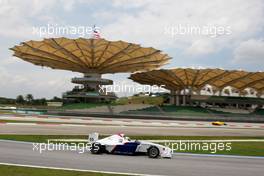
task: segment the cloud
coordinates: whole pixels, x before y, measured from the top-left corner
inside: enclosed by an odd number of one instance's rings
[[[172,48],[181,49],[192,56],[201,55],[209,53],[218,52],[225,48],[232,48],[240,42],[253,36],[257,33],[261,31],[264,25],[263,17],[264,11],[264,2],[260,0],[246,1],[230,0],[227,4],[220,0],[212,1],[207,1],[203,0],[199,1],[194,0],[190,1],[186,1],[168,0],[167,1],[159,0],[154,1],[136,1],[132,4],[133,10],[122,11],[130,6],[130,1],[121,4],[119,0],[114,9],[110,9],[102,15],[98,10],[97,15],[102,18],[104,17],[114,19],[111,24],[110,23],[102,28],[103,36],[114,40],[121,39],[131,41],[131,42],[142,43],[147,46],[153,46],[161,48]],[[204,35],[178,35],[173,37],[165,34],[164,29],[168,26],[176,26],[180,24],[185,25],[197,26],[201,27],[207,25],[213,25],[225,27],[230,27],[231,33],[230,35],[222,35],[214,38]],[[205,46],[209,47],[208,51],[205,50]]]
[[[114,7],[121,7],[125,9],[127,9],[143,7],[150,4],[150,3],[154,1],[150,0],[143,0],[145,1],[139,0],[113,0],[112,2]]]
[[[37,19],[42,16],[43,12],[49,13],[48,12],[55,3],[55,1],[49,0],[42,1],[38,0],[32,0],[34,1],[27,0],[23,1],[7,0],[1,0],[0,3],[0,23],[1,27],[0,32],[0,36],[4,37],[21,38],[32,37],[32,19]]]
[[[185,50],[185,54],[192,55],[204,55],[212,53],[218,49],[214,46],[214,42],[213,42],[209,40],[197,40],[193,42],[192,43],[190,47],[189,47]]]
[[[14,38],[29,39],[35,39],[39,37],[33,34],[33,27],[37,24],[45,24],[49,23],[60,24],[63,20],[57,18],[56,12],[57,8],[62,9],[66,11],[71,11],[74,7],[79,1],[69,0],[26,0],[22,1],[16,0],[0,0],[0,36],[10,38],[10,37]]]
[[[7,96],[12,96],[26,92],[32,93],[38,97],[43,96],[51,97],[55,95],[59,96],[64,90],[69,90],[74,86],[70,82],[70,78],[76,76],[76,73],[46,69],[40,70],[40,68],[11,57],[11,52],[6,49],[22,41],[32,39],[38,39],[39,35],[34,35],[32,31],[32,27],[42,25],[46,26],[48,23],[68,25],[69,24],[80,24],[87,25],[87,23],[96,21],[102,31],[102,36],[109,40],[124,40],[146,46],[168,51],[170,56],[183,58],[184,65],[190,65],[199,66],[196,64],[215,66],[220,66],[215,64],[213,55],[219,53],[219,56],[227,56],[220,52],[226,49],[229,53],[234,53],[234,65],[245,63],[259,65],[263,65],[263,40],[256,37],[263,36],[264,20],[264,0],[253,0],[249,1],[233,0],[226,2],[219,0],[212,1],[208,0],[191,0],[187,1],[173,0],[115,0],[111,1],[93,0],[89,1],[81,0],[70,0],[66,1],[58,0],[26,0],[22,1],[8,0],[0,0],[0,35],[1,39],[0,46],[2,52],[0,54],[0,84],[1,88],[0,95]],[[216,37],[212,37],[208,35],[179,35],[171,36],[165,32],[166,27],[174,27],[180,24],[185,25],[201,26],[210,25],[230,27],[231,31],[231,35],[220,35]],[[108,77],[119,83],[128,76],[115,74]],[[192,62],[197,56],[204,56],[205,61]],[[180,62],[178,58],[170,67],[174,67]],[[95,9],[94,11],[86,10],[86,9]],[[213,61],[207,63],[208,59]],[[128,80],[129,85],[132,81]]]
[[[245,65],[243,64],[251,64],[253,65],[258,64],[263,65],[264,63],[264,40],[262,39],[251,39],[240,43],[240,44],[234,51],[234,58],[233,62]]]
[[[11,56],[12,52],[8,50],[13,44],[11,43],[17,44],[25,40],[34,39],[38,39],[39,35],[34,35],[33,30],[33,26],[38,26],[42,24],[46,24],[52,22],[55,24],[59,24],[62,20],[57,18],[55,9],[58,7],[68,11],[73,10],[75,3],[71,0],[61,1],[63,0],[26,0],[22,1],[16,0],[0,0],[0,31],[1,43],[0,47],[2,52],[0,54],[0,96],[15,97],[19,94],[31,93],[36,97],[46,97],[61,96],[61,93],[71,89],[74,85],[70,83],[70,78],[77,74],[65,71],[51,71],[51,69],[46,69],[40,70],[40,68],[27,63]]]
[[[58,71],[54,72],[49,69],[45,69],[41,70],[39,68],[33,69],[28,72],[27,71],[19,72],[21,71],[15,72],[17,71],[8,70],[3,67],[0,67],[0,88],[1,86],[0,96],[9,97],[15,97],[20,94],[24,95],[30,93],[34,95],[34,97],[40,98],[44,96],[47,98],[51,98],[54,96],[61,96],[62,92],[64,92],[72,89],[74,85],[70,81],[71,77],[77,76],[75,74],[70,72],[64,71]]]

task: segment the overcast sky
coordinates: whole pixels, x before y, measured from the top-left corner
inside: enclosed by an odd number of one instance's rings
[[[56,34],[41,36],[33,30],[47,25],[66,26],[84,26],[89,27],[95,24],[100,28],[101,36],[106,39],[111,40],[123,40],[162,50],[173,58],[164,68],[184,67],[213,68],[218,67],[226,69],[243,69],[249,71],[258,71],[263,70],[264,60],[264,37],[263,33],[264,21],[264,0],[188,0],[186,1],[168,0],[75,0],[0,0],[0,77],[0,96],[9,97],[15,97],[19,94],[24,94],[31,93],[36,97],[46,97],[61,96],[61,93],[71,89],[74,85],[70,82],[70,78],[82,75],[68,71],[52,70],[48,68],[43,68],[30,64],[12,56],[12,52],[8,49],[24,41],[31,40],[40,40],[44,37],[59,37],[64,36],[74,38],[80,37],[80,34],[72,35]],[[181,27],[185,29],[188,27],[199,27],[202,31],[210,27],[216,27],[225,30],[216,35],[201,33],[176,32]],[[128,83],[132,83],[127,78],[129,74],[116,74],[112,75],[104,75],[104,77],[112,79],[117,83],[123,82]]]

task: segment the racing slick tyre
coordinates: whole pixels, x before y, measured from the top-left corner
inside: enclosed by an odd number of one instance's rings
[[[90,150],[92,154],[101,154],[103,152],[103,148],[101,144],[99,143],[93,143],[91,147],[91,150]]]
[[[148,153],[147,153],[150,159],[151,158],[157,158],[160,154],[159,150],[156,146],[152,146],[148,149]]]

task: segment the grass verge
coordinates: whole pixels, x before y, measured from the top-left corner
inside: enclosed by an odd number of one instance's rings
[[[53,175],[60,176],[121,176],[118,174],[110,174],[91,172],[72,171],[64,170],[51,169],[39,168],[35,168],[18,166],[14,166],[0,165],[0,167],[1,175],[6,176],[47,176],[55,176]]]

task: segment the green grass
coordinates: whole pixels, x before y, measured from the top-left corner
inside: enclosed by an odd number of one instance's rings
[[[85,109],[92,108],[100,106],[104,106],[108,104],[106,103],[76,103],[72,104],[67,104],[60,108],[63,109]]]
[[[209,116],[212,114],[232,114],[228,112],[217,111],[215,110],[211,110],[200,107],[182,106],[168,105],[164,105],[159,107],[168,115],[190,115],[195,116],[199,115],[202,116],[204,115]],[[154,113],[159,114],[162,112],[156,107],[149,107],[142,109],[138,110],[134,110],[123,112],[126,113],[130,114],[137,113],[135,114]]]
[[[136,110],[132,110],[121,112],[123,114],[161,114],[161,111],[155,106],[151,106],[153,107],[149,107],[141,109]]]
[[[11,140],[21,141],[32,142],[47,142],[47,139],[70,139],[74,138],[79,139],[87,139],[87,136],[81,135],[0,135],[0,139]]]
[[[214,154],[242,155],[249,156],[264,156],[264,142],[232,142],[232,150],[230,151],[219,151]],[[131,139],[146,140],[212,140],[243,139],[264,139],[264,135],[263,137],[257,137],[231,136],[131,136],[130,135]],[[0,135],[0,139],[11,140],[23,141],[36,142],[47,142],[47,139],[87,139],[87,136],[83,135]],[[202,151],[200,150],[196,151],[192,150],[189,150],[185,151],[176,151],[178,152],[199,153],[207,154],[211,154],[211,152],[209,151]],[[101,135],[100,138],[106,137],[107,136]]]
[[[167,105],[160,108],[164,109],[162,110],[168,113],[177,114],[191,114],[195,115],[216,114],[229,114],[231,113],[219,111],[206,109],[201,107],[182,106]]]
[[[0,170],[1,174],[0,175],[7,176],[48,176],[116,176],[120,174],[107,174],[92,172],[85,172],[75,171],[59,170],[55,169],[37,168],[28,167],[14,166],[0,165]]]
[[[254,114],[259,115],[264,115],[264,109],[259,109],[255,111]]]
[[[175,115],[180,114],[198,115],[204,115],[204,114],[208,115],[209,113],[208,111],[203,108],[195,107],[184,107],[178,106],[169,105],[165,106],[162,106],[163,111],[169,114]]]
[[[251,97],[243,97],[227,96],[212,96],[207,100],[214,101],[230,102],[232,103],[241,102],[247,102],[251,103],[262,104],[264,103],[264,99],[263,98]]]
[[[0,110],[0,114],[15,114],[15,112],[4,110]]]
[[[128,98],[126,97],[120,98],[115,101],[114,104],[120,105],[133,104],[146,104],[159,105],[163,103],[163,97],[152,97],[144,96],[146,97],[142,96],[144,97],[137,96],[133,96]]]
[[[53,107],[49,107],[46,105],[38,105],[24,104],[0,104],[0,107],[8,106],[11,107],[9,106],[14,107],[20,108],[31,109],[44,109],[51,108]]]

